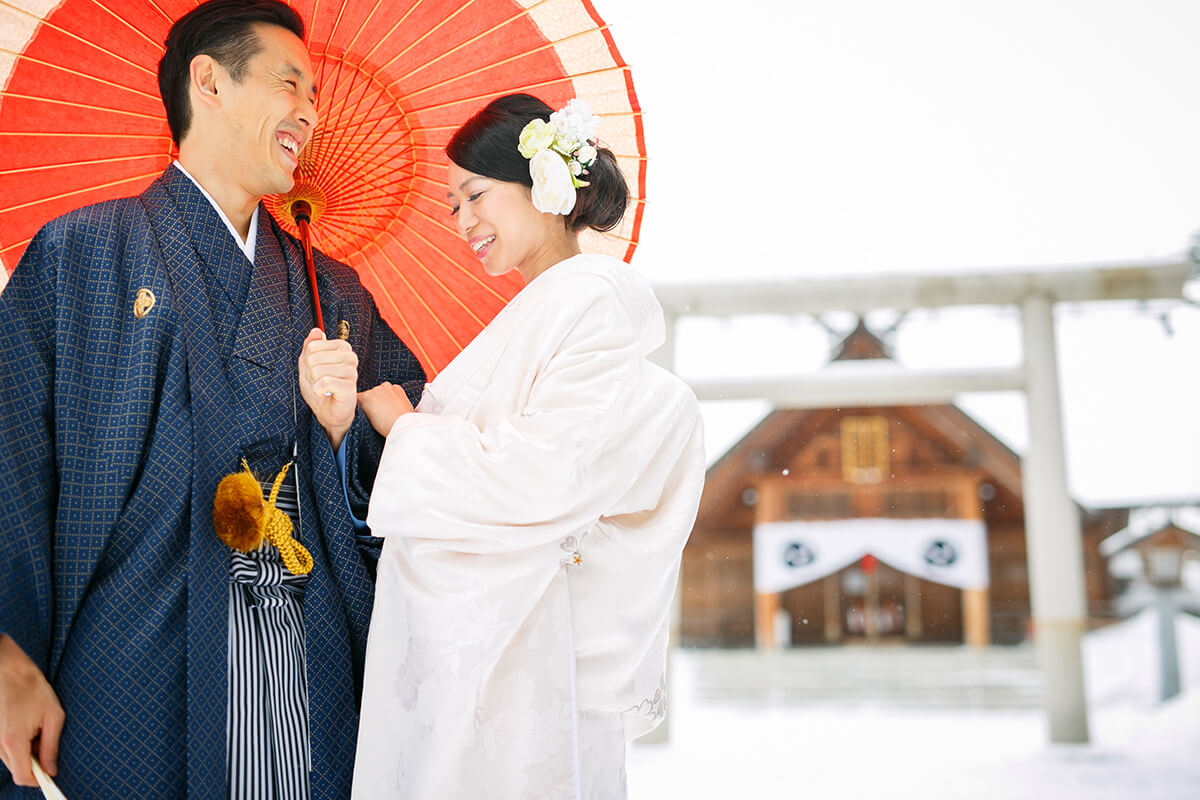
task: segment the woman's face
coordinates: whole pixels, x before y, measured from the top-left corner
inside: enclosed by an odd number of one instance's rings
[[[514,269],[518,270],[527,282],[554,264],[577,252],[576,236],[566,229],[562,216],[542,213],[533,206],[530,189],[519,183],[494,180],[469,171],[451,162],[449,168],[449,185],[447,195],[459,232],[472,248],[488,274],[498,276]]]

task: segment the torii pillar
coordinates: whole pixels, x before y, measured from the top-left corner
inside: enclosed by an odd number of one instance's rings
[[[1078,513],[1068,493],[1052,300],[1046,293],[1031,293],[1021,304],[1030,441],[1022,467],[1031,600],[1036,644],[1043,680],[1043,703],[1049,716],[1050,740],[1057,743],[1085,743],[1089,740],[1081,642],[1086,626],[1086,600],[1083,563],[1083,543]]]

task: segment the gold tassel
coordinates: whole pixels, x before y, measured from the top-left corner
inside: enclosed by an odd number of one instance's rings
[[[267,501],[263,501],[259,484],[243,458],[243,471],[229,475],[221,480],[214,499],[213,512],[214,527],[221,541],[240,552],[249,552],[259,547],[264,537],[279,550],[285,566],[295,575],[308,574],[313,568],[313,559],[308,550],[292,536],[293,526],[290,518],[275,505],[281,485],[292,463],[285,464],[277,475]]]

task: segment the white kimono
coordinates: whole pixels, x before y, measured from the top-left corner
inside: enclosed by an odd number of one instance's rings
[[[698,403],[686,384],[645,358],[663,342],[663,314],[648,284],[628,265],[611,257],[579,254],[538,275],[427,388],[416,413],[402,416],[389,434],[367,517],[373,534],[384,537],[368,649],[353,797],[411,800],[625,797],[625,742],[654,728],[665,713],[664,669],[670,603],[677,581],[682,548],[695,520],[705,468]]]

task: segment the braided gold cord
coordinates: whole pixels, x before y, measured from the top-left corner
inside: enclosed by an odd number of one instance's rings
[[[293,462],[289,462],[281,468],[274,481],[265,509],[263,534],[268,541],[278,549],[285,565],[292,574],[299,575],[310,573],[313,567],[313,560],[309,551],[292,536],[293,526],[291,519],[275,505],[282,483]],[[249,466],[243,459],[243,464],[249,472]]]

